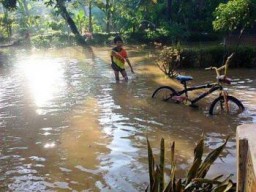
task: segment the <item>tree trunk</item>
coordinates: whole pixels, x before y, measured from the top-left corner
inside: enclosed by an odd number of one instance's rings
[[[61,15],[69,26],[72,32],[75,36],[78,44],[83,45],[87,44],[86,43],[84,39],[79,32],[75,23],[71,17],[70,16],[64,4],[64,1],[62,0],[57,0],[57,6],[59,9],[61,13]]]
[[[4,8],[4,13],[3,22],[3,26],[7,33],[7,37],[10,38],[12,35],[12,22],[9,18],[9,13],[8,9]]]
[[[92,1],[90,1],[89,4],[89,32],[93,33],[91,32],[93,32],[92,19]]]
[[[237,52],[239,46],[241,42],[242,37],[244,33],[245,27],[243,27],[240,31],[239,38],[237,42],[236,49],[235,51]]]
[[[110,31],[110,5],[109,0],[106,0],[106,16],[107,14],[106,23],[106,32],[109,33]]]
[[[172,21],[172,0],[167,0],[167,19],[169,22]]]

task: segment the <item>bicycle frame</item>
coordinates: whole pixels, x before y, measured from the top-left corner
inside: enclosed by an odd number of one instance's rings
[[[216,67],[209,67],[204,70],[215,70],[216,74],[216,82],[208,83],[200,85],[195,85],[187,88],[187,82],[194,78],[190,76],[179,75],[175,78],[183,85],[183,90],[177,90],[169,86],[162,86],[156,89],[152,95],[152,98],[160,98],[164,101],[172,100],[176,103],[182,103],[193,107],[197,107],[195,103],[216,91],[219,90],[219,96],[214,99],[210,105],[209,110],[209,114],[212,115],[219,112],[225,112],[230,113],[237,114],[243,111],[244,107],[240,100],[239,100],[233,96],[230,96],[227,91],[223,88],[222,84],[231,84],[231,79],[226,76],[229,61],[233,54],[230,55],[224,65],[218,68]],[[199,90],[202,89],[208,89],[200,93],[194,98],[189,98],[188,93],[195,90]],[[221,74],[221,71],[225,72]]]
[[[223,90],[223,88],[220,84],[216,83],[212,83],[201,85],[200,85],[189,87],[188,88],[185,82],[183,83],[182,83],[184,87],[184,89],[180,91],[177,92],[177,95],[180,96],[183,94],[185,94],[186,98],[192,103],[190,104],[194,104],[200,100],[204,98],[210,94],[217,90]],[[188,92],[196,90],[204,89],[208,89],[206,88],[210,88],[210,89],[197,96],[197,97],[193,99],[189,99],[188,96]]]
[[[186,81],[180,83],[183,84],[184,89],[180,91],[176,92],[178,96],[181,96],[183,94],[185,94],[186,100],[188,100],[190,101],[192,105],[204,98],[210,94],[217,90],[219,90],[221,91],[220,95],[222,94],[223,88],[221,84],[221,82],[223,82],[229,84],[230,84],[230,80],[226,76],[229,60],[233,57],[234,53],[232,53],[227,59],[224,65],[218,68],[217,67],[213,67],[205,68],[205,70],[215,70],[217,77],[217,82],[213,83],[206,84],[202,85],[198,85],[190,87],[187,87]],[[191,99],[188,98],[188,92],[195,90],[203,89],[207,89],[205,88],[211,88],[207,91],[206,91],[195,98],[191,100]],[[228,94],[226,91],[223,95],[225,100],[226,105],[228,105],[226,101],[226,99]],[[220,71],[223,70],[224,70],[224,75],[220,75]]]

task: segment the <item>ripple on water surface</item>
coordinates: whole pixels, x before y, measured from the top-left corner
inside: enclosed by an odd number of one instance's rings
[[[140,191],[144,191],[148,183],[147,164],[147,151],[146,138],[147,136],[158,159],[160,139],[164,137],[167,145],[175,140],[176,144],[177,171],[184,173],[191,163],[195,144],[201,137],[201,133],[205,133],[205,150],[208,152],[222,144],[227,134],[233,136],[227,144],[227,149],[222,156],[222,161],[218,159],[212,175],[214,176],[225,173],[235,173],[235,144],[234,135],[236,126],[242,123],[248,123],[255,122],[255,73],[244,70],[230,72],[236,81],[227,88],[231,94],[241,99],[246,108],[245,112],[237,117],[209,117],[206,104],[200,104],[199,109],[192,109],[186,106],[152,100],[151,96],[156,87],[161,84],[152,73],[143,73],[135,64],[136,78],[127,70],[130,80],[126,82],[115,83],[113,72],[108,64],[97,58],[92,59],[85,56],[85,51],[80,47],[56,50],[52,49],[27,55],[23,52],[19,55],[19,59],[13,63],[0,69],[0,152],[0,164],[1,168],[0,181],[5,183],[8,191]],[[209,77],[200,71],[200,81],[208,81]],[[189,71],[193,77],[199,76],[199,71]],[[211,101],[212,96],[206,101]],[[170,167],[167,161],[166,167]],[[139,62],[139,66],[144,64]],[[168,82],[165,78],[164,82]]]

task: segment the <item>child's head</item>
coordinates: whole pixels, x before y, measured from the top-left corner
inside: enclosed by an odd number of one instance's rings
[[[121,43],[122,45],[123,41],[122,38],[120,36],[116,36],[114,39],[114,44],[118,44]]]

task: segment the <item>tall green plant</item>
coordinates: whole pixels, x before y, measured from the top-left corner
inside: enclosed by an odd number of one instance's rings
[[[173,141],[171,148],[171,169],[169,177],[169,182],[165,185],[164,180],[165,150],[164,139],[161,140],[160,151],[160,161],[159,165],[156,165],[150,144],[147,138],[148,151],[149,173],[150,184],[145,191],[148,192],[190,192],[194,191],[207,192],[230,192],[235,191],[235,187],[234,183],[230,179],[231,175],[224,179],[222,179],[222,175],[218,176],[213,179],[206,179],[205,177],[211,166],[214,162],[219,156],[225,147],[228,140],[228,137],[222,145],[212,151],[203,159],[204,143],[203,137],[197,144],[194,150],[194,160],[192,165],[188,171],[186,177],[182,179],[177,179],[175,171],[176,165],[174,155],[175,148],[175,144]]]

